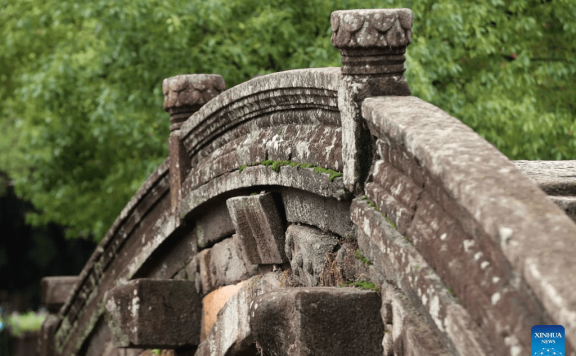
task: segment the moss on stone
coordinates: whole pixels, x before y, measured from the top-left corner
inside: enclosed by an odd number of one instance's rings
[[[320,167],[316,167],[315,166],[314,171],[319,174],[325,173],[329,174],[329,180],[332,182],[335,178],[340,177],[344,176],[343,175],[342,173],[335,171],[331,169],[327,169]]]
[[[241,174],[244,169],[247,168],[247,165],[243,165],[239,167],[239,174]]]
[[[360,281],[353,281],[355,282],[348,281],[344,283],[339,285],[339,287],[354,287],[358,288],[362,290],[372,290],[377,292],[378,294],[382,290],[372,282],[368,280],[362,280]]]
[[[359,249],[358,248],[355,252],[355,258],[359,259],[360,260],[367,266],[371,265],[371,263],[366,257],[362,255]]]

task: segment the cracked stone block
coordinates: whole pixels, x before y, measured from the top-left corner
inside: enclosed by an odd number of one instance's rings
[[[40,283],[41,295],[41,303],[47,308],[50,313],[57,313],[64,304],[69,295],[79,279],[78,276],[57,276],[53,277],[43,277]]]
[[[227,200],[227,204],[234,226],[239,237],[242,248],[251,264],[281,264],[288,261],[284,252],[284,246],[285,240],[283,219],[282,218],[271,193],[258,194],[260,195],[236,197]]]
[[[382,341],[384,333],[384,326],[380,313],[381,299],[377,292],[352,288],[336,288],[318,287],[316,288],[290,288],[271,292],[256,298],[250,307],[250,324],[257,343],[262,347],[266,355],[287,356],[313,355],[318,356],[328,355],[332,356],[345,355],[383,355]]]
[[[243,280],[245,280],[258,273],[258,266],[247,264],[242,257],[242,253],[239,249],[233,238],[228,238],[216,244],[211,248],[202,251],[194,257],[187,270],[187,276],[196,276],[192,278],[197,284],[202,294],[205,295],[220,287],[235,284]]]
[[[196,291],[193,282],[186,281],[166,280],[137,279],[109,290],[105,303],[107,324],[112,333],[112,338],[116,347],[131,348],[153,348],[174,349],[197,346],[200,340],[202,309],[201,297]]]
[[[320,277],[323,271],[327,257],[326,255],[333,252],[338,243],[338,239],[331,235],[314,228],[296,225],[290,225],[286,232],[286,238],[285,251],[290,260],[293,276],[302,286],[318,286],[320,283]]]

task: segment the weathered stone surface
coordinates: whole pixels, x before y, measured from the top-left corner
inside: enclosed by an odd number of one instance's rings
[[[180,139],[180,133],[179,129],[183,121],[184,121],[206,103],[226,89],[222,76],[211,74],[188,74],[167,78],[162,83],[164,97],[164,110],[170,113],[170,120],[172,123],[169,142],[170,158],[170,174],[171,200],[172,212],[176,212],[181,192],[182,183],[190,170],[190,162],[185,148]]]
[[[216,177],[235,170],[242,166],[256,164],[265,160],[281,161],[290,160],[297,163],[303,163],[338,171],[342,171],[341,128],[322,125],[285,125],[262,128],[257,125],[263,118],[258,118],[243,125],[225,133],[213,142],[213,146],[205,146],[193,160],[194,168],[188,178],[188,189],[194,189]]]
[[[252,264],[281,264],[288,261],[287,260],[284,250],[285,239],[283,218],[271,193],[266,193],[251,196],[231,198],[227,200],[227,205],[242,246],[242,249]]]
[[[393,146],[404,147],[434,179],[438,180],[451,199],[471,216],[488,237],[492,245],[496,246],[520,275],[520,281],[524,280],[554,322],[565,326],[567,338],[571,343],[576,343],[576,295],[573,287],[576,283],[576,275],[567,276],[563,271],[575,269],[576,239],[576,226],[543,192],[491,145],[459,121],[434,106],[414,97],[383,97],[364,100],[363,114],[373,135],[379,138],[386,137]]]
[[[554,196],[550,196],[550,199],[557,205],[566,212],[566,214],[576,222],[576,196],[572,197]]]
[[[550,195],[557,196],[576,196],[576,160],[552,161],[534,161],[521,160],[517,161],[510,161],[540,187],[545,192]]]
[[[238,292],[244,283],[244,281],[237,284],[225,286],[215,290],[206,295],[202,300],[203,308],[202,325],[201,342],[205,341],[210,333],[217,319],[218,313],[229,299]]]
[[[382,341],[385,356],[404,355],[428,355],[432,356],[449,355],[453,355],[458,352],[451,349],[427,321],[413,306],[404,294],[398,289],[387,283],[384,283],[380,286],[382,298],[381,316],[386,325],[386,329]],[[476,355],[478,349],[477,345],[469,345],[469,348],[464,348],[465,352],[461,355]],[[466,332],[462,330],[459,332]]]
[[[550,199],[560,207],[572,220],[576,221],[576,160],[570,161],[512,161],[512,163],[524,173],[546,193],[550,195]]]
[[[197,253],[198,249],[197,237],[194,230],[189,228],[185,230],[183,229],[177,233],[172,234],[167,240],[162,243],[146,261],[139,270],[137,274],[133,276],[133,279],[139,278],[168,279],[172,278],[188,264]]]
[[[384,333],[384,327],[380,314],[381,299],[376,292],[349,288],[335,288],[319,287],[317,288],[291,288],[267,293],[255,299],[249,310],[251,316],[250,323],[257,342],[267,355],[332,355],[382,355],[382,337]]]
[[[443,334],[448,343],[452,343],[460,354],[467,354],[467,345],[480,345],[475,351],[479,355],[494,355],[491,345],[485,342],[488,338],[485,333],[476,326],[468,313],[449,292],[443,282],[413,245],[393,228],[380,213],[373,209],[364,200],[354,200],[351,207],[352,219],[361,229],[357,238],[361,253],[372,263],[370,267],[370,279],[379,283],[390,281],[399,286],[403,293],[409,300],[412,306]],[[451,320],[451,313],[456,313],[460,319],[459,325],[469,325],[469,330],[465,333],[458,332],[456,328],[451,328],[446,323]]]
[[[198,243],[198,247],[203,248],[210,246],[233,234],[235,232],[235,228],[232,222],[227,206],[224,201],[221,201],[208,207],[194,216],[195,225],[194,228]]]
[[[212,74],[186,74],[164,79],[162,83],[162,88],[164,96],[164,110],[171,114],[171,122],[176,123],[184,121],[201,107],[226,89],[224,79],[220,75]]]
[[[138,279],[117,287],[109,291],[105,304],[107,313],[107,320],[116,347],[143,348],[163,348],[172,349],[198,345],[200,341],[200,331],[202,309],[201,298],[196,291],[193,283],[186,281],[164,280]]]
[[[332,34],[332,44],[337,48],[373,48],[396,47],[405,47],[411,42],[411,29],[413,18],[413,14],[411,10],[407,9],[368,9],[366,10],[341,10],[332,12],[331,16]]]
[[[404,72],[404,56],[405,48],[410,44],[412,35],[411,29],[413,16],[412,10],[406,9],[375,9],[373,10],[346,10],[334,11],[331,16],[332,31],[333,31],[331,40],[334,47],[340,49],[342,56],[342,74],[369,74],[400,73]]]
[[[44,321],[38,336],[38,349],[37,354],[40,356],[56,356],[56,353],[54,335],[59,320],[57,316],[49,313]]]
[[[16,338],[16,345],[14,355],[17,356],[36,356],[38,347],[38,336],[39,338],[38,332],[32,332],[28,331],[21,334]]]
[[[286,231],[285,253],[290,260],[293,275],[300,285],[308,287],[318,286],[320,282],[320,277],[323,271],[327,257],[326,255],[333,252],[338,243],[338,239],[331,235],[314,228],[304,226],[290,225]]]
[[[297,168],[289,166],[281,166],[278,173],[266,166],[246,167],[241,174],[234,172],[228,173],[213,179],[208,183],[194,190],[188,190],[185,186],[184,197],[180,203],[179,212],[181,218],[196,213],[196,209],[213,198],[237,190],[244,188],[251,188],[259,186],[276,186],[289,187],[309,191],[315,194],[326,197],[331,197],[341,200],[345,200],[350,199],[351,195],[344,187],[341,176],[330,181],[328,173],[317,174],[312,168]]]
[[[251,116],[259,116],[266,112],[283,111],[288,109],[311,108],[337,110],[336,103],[334,99],[335,95],[330,93],[336,91],[340,75],[340,68],[318,68],[314,69],[295,70],[270,74],[256,78],[236,86],[226,91],[203,107],[182,125],[182,139],[191,157],[194,157],[196,150],[205,143],[210,141],[223,132],[243,121]],[[309,95],[318,88],[316,95]],[[254,111],[256,115],[251,115]]]
[[[79,281],[79,276],[56,276],[54,277],[43,277],[40,283],[40,293],[41,303],[47,308],[50,313],[57,313],[64,304],[71,293],[74,287]]]
[[[263,294],[282,287],[282,281],[283,275],[276,273],[269,273],[265,275],[253,277],[245,282],[240,290],[230,298],[226,302],[224,306],[218,313],[217,319],[206,341],[200,345],[197,355],[223,356],[228,355],[247,355],[245,356],[257,355],[251,328],[249,314],[250,306],[254,305],[256,298]]]
[[[356,228],[350,219],[350,202],[319,196],[303,190],[285,188],[281,191],[282,199],[286,215],[287,221],[291,223],[302,223],[307,225],[316,226],[322,230],[334,233],[344,238],[354,237]]]
[[[79,276],[80,282],[73,288],[72,296],[62,308],[61,313],[63,317],[62,321],[57,329],[55,339],[57,351],[63,354],[72,354],[78,351],[90,333],[103,312],[103,297],[111,284],[127,278],[137,271],[141,265],[155,248],[161,243],[169,232],[176,228],[174,219],[163,219],[163,214],[170,210],[170,202],[167,196],[169,190],[168,177],[168,159],[149,176],[149,177],[124,208],[94,252]],[[161,226],[156,225],[162,219]]]
[[[91,337],[85,342],[80,351],[79,354],[83,356],[111,356],[117,354],[116,349],[112,340],[112,334],[109,328],[104,319],[106,318],[101,318],[96,324],[92,332],[91,333]]]
[[[196,274],[194,280],[199,282],[201,286],[202,294],[205,295],[218,288],[223,286],[235,284],[248,278],[258,273],[257,265],[246,264],[233,238],[229,238],[216,244],[211,248],[203,250],[195,257],[188,270],[189,275]]]

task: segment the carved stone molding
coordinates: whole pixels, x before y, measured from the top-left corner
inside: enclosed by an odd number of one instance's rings
[[[333,33],[331,39],[333,46],[339,49],[342,55],[342,74],[378,74],[403,73],[405,69],[404,64],[404,55],[406,47],[411,43],[413,14],[410,9],[377,9],[375,10],[354,10],[336,11],[332,13],[331,18],[332,29]]]
[[[174,124],[180,124],[205,104],[225,90],[225,84],[224,80],[220,75],[212,74],[185,74],[164,79],[162,85],[164,97],[164,110],[171,115],[170,119],[174,129]]]

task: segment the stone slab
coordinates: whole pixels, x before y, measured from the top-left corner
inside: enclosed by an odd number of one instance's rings
[[[576,160],[550,161],[537,161],[520,160],[511,162],[533,181],[545,192],[550,195],[559,196],[576,196]]]
[[[43,277],[40,283],[40,293],[41,303],[47,308],[50,313],[57,313],[64,304],[75,286],[79,281],[79,276],[55,276],[53,277]]]
[[[201,296],[195,291],[194,283],[187,281],[138,279],[116,287],[109,291],[105,302],[107,323],[112,333],[113,340],[116,347],[133,348],[153,348],[174,349],[199,345],[200,341],[202,306]]]
[[[251,277],[258,274],[258,266],[247,264],[236,244],[234,238],[227,238],[208,249],[202,250],[187,267],[187,275],[192,277],[187,278],[196,282],[201,288],[202,295],[205,295],[221,287],[238,283]]]
[[[56,315],[50,314],[46,316],[46,318],[42,324],[41,329],[38,336],[38,356],[57,356],[56,352],[54,340],[54,335],[59,319]]]
[[[288,261],[284,251],[285,238],[284,229],[284,222],[277,205],[271,193],[266,193],[257,195],[231,198],[227,200],[227,205],[243,249],[251,264],[281,264]]]
[[[257,342],[267,355],[288,355],[292,356],[303,355],[329,356],[347,355],[383,355],[382,338],[384,334],[384,325],[380,315],[381,299],[377,292],[350,288],[330,288],[326,287],[302,288],[285,289],[268,293],[256,298],[250,308],[250,323]]]
[[[471,129],[435,106],[415,97],[380,97],[366,99],[362,106],[363,116],[367,121],[371,133],[381,139],[385,137],[395,146],[404,147],[432,177],[438,180],[443,188],[454,201],[475,219],[494,245],[498,246],[515,271],[521,276],[554,322],[566,327],[566,337],[572,344],[576,344],[576,296],[574,289],[576,274],[567,275],[565,271],[576,270],[576,224],[501,153]]]
[[[286,232],[286,240],[285,253],[289,257],[294,278],[301,286],[312,287],[320,285],[320,276],[321,276],[325,267],[327,255],[333,252],[339,243],[338,239],[332,235],[311,227],[295,225],[294,224],[289,226]]]
[[[355,234],[356,228],[350,219],[350,205],[349,201],[339,200],[333,198],[323,197],[300,189],[285,188],[281,190],[282,199],[286,214],[287,221],[291,223],[299,223],[318,227],[322,230],[331,232],[338,235],[343,238],[352,238]]]

